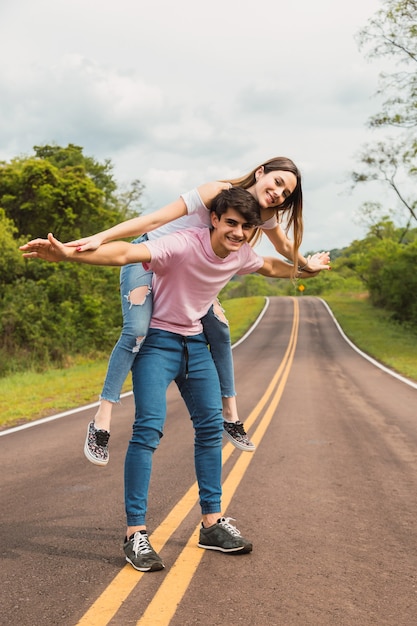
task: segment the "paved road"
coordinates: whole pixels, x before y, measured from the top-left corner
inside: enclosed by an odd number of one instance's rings
[[[240,412],[257,447],[255,454],[242,453],[224,443],[224,506],[226,514],[236,519],[241,532],[255,543],[252,554],[233,556],[201,550],[196,545],[199,516],[192,460],[192,427],[176,388],[170,388],[166,434],[155,457],[148,520],[154,546],[161,552],[167,567],[163,572],[140,574],[124,563],[121,545],[124,529],[123,494],[123,459],[132,419],[132,397],[125,398],[115,413],[111,441],[111,459],[106,469],[90,465],[82,453],[85,430],[94,408],[0,437],[1,513],[0,626],[125,626],[129,625],[214,626],[414,626],[417,622],[417,386],[408,386],[363,358],[345,342],[321,300],[304,296],[300,298],[272,298],[264,316],[252,334],[234,350]]]

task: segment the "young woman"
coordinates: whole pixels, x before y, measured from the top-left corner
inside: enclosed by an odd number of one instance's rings
[[[135,243],[156,238],[182,228],[210,226],[210,206],[214,197],[224,189],[235,186],[248,190],[258,202],[262,225],[253,238],[253,244],[264,231],[278,252],[285,257],[294,261],[295,273],[297,268],[309,271],[308,260],[298,253],[303,235],[301,174],[294,163],[286,157],[276,157],[265,162],[240,178],[207,183],[183,195],[176,201],[150,214],[128,220],[98,234],[67,243],[81,251],[96,249],[103,243],[140,234]],[[84,450],[87,459],[98,465],[107,465],[109,457],[108,445],[113,404],[119,402],[121,389],[147,333],[152,310],[152,273],[145,271],[141,263],[123,266],[120,277],[123,320],[122,332],[110,356],[107,373],[100,398],[101,403],[93,421],[88,426]],[[204,330],[220,380],[223,402],[224,433],[237,448],[252,452],[256,447],[249,439],[239,418],[237,409],[230,335],[228,323],[217,300],[202,320]],[[294,242],[290,240],[286,234],[292,228]],[[322,261],[327,257],[329,253],[321,253]],[[281,228],[280,223],[285,223],[285,231]]]

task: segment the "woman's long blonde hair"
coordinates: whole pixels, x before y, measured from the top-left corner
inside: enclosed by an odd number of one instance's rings
[[[302,193],[301,176],[300,172],[292,160],[286,157],[276,157],[268,160],[254,168],[251,172],[241,177],[222,181],[231,183],[234,186],[240,187],[247,189],[256,184],[255,172],[262,166],[265,172],[278,171],[276,170],[288,171],[294,174],[297,180],[295,189],[284,201],[281,205],[275,208],[278,222],[281,222],[281,218],[285,216],[285,229],[286,235],[292,227],[294,247],[294,254],[293,261],[295,268],[298,264],[298,253],[301,243],[303,235],[303,225],[302,210],[303,206]],[[259,240],[262,234],[261,228],[257,228],[251,238],[251,245],[255,245]]]

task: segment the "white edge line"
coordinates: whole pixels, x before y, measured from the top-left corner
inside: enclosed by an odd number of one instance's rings
[[[0,431],[0,437],[20,431],[34,426],[42,424],[74,414],[81,412],[99,405],[99,401],[86,405],[79,407],[57,414],[44,418],[26,423],[19,426],[10,428],[6,430]],[[127,397],[133,393],[131,391],[125,393],[121,395],[121,398]]]
[[[339,332],[346,342],[359,354],[377,367],[413,388],[417,389],[417,383],[413,382],[381,364],[355,346],[345,334],[341,327],[334,316],[332,311],[328,304],[323,299],[319,298],[328,311],[336,326]],[[79,407],[54,415],[34,421],[23,424],[6,430],[0,431],[0,437],[52,421],[81,412],[99,405],[99,401]],[[237,342],[232,345],[232,350],[246,340],[255,329],[262,319],[268,309],[270,302],[269,298],[265,296],[265,305],[257,319],[251,327]],[[132,390],[121,395],[121,399],[132,395]]]
[[[237,342],[232,345],[232,350],[239,345],[250,336],[250,335],[255,329],[262,319],[265,314],[267,309],[268,309],[270,302],[269,298],[265,296],[265,303],[264,307],[258,317],[254,323],[250,328]]]
[[[417,390],[417,383],[413,381],[402,376],[394,371],[383,365],[379,362],[362,351],[348,338],[342,329],[340,325],[336,319],[329,305],[323,299],[319,298],[324,305],[328,311],[336,326],[339,332],[346,342],[359,354],[364,358],[380,369]]]
[[[6,430],[0,431],[0,437],[10,434],[52,421],[71,415],[99,406],[99,401],[79,407],[54,415],[29,422]],[[236,342],[232,347],[232,349],[245,340],[255,329],[264,315],[269,305],[269,298],[265,297],[265,305],[263,309],[255,322],[245,335]],[[133,394],[132,390],[121,395],[121,399]]]

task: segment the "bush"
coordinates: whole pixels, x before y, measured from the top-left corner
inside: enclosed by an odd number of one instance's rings
[[[368,285],[371,301],[374,305],[391,311],[395,319],[417,325],[417,275],[412,269],[417,265],[417,241],[407,245],[393,243],[381,245],[375,248],[369,256]]]

